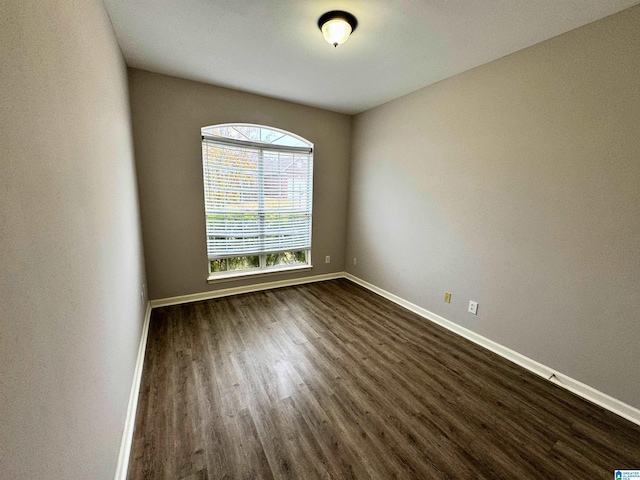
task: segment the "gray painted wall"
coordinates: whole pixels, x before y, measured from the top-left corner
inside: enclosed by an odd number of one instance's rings
[[[126,69],[101,0],[50,0],[46,1],[4,0],[0,4],[0,468],[0,477],[8,479],[112,479],[115,471],[143,319],[140,290],[144,275],[127,87]]]
[[[150,298],[157,299],[249,284],[343,271],[346,239],[346,212],[350,142],[350,117],[344,115],[237,91],[134,69],[129,69],[129,77],[133,126],[145,255]],[[208,269],[207,264],[200,128],[209,125],[234,122],[268,125],[295,133],[314,143],[314,210],[312,247],[313,271],[294,274],[262,275],[249,279],[207,284]],[[331,255],[331,264],[324,264],[324,258]]]
[[[634,8],[418,91],[355,117],[353,125],[347,258],[348,272],[628,403],[640,407],[640,162],[640,7]],[[480,302],[477,317],[466,312],[469,299]],[[452,304],[442,303],[445,290],[453,293]]]

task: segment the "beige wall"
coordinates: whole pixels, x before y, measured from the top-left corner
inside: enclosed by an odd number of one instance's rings
[[[640,408],[640,180],[640,7],[636,7],[416,92],[354,117],[353,128],[347,258],[347,269],[355,275],[630,404]],[[466,312],[469,299],[480,302],[477,317]],[[454,293],[451,305],[442,302],[445,290]]]
[[[0,478],[13,480],[56,479],[112,479],[115,471],[144,314],[139,290],[144,277],[127,88],[126,69],[101,0],[49,0],[45,1],[3,0],[0,4]]]
[[[350,139],[350,117],[335,113],[241,92],[139,70],[129,69],[133,127],[138,174],[145,255],[150,298],[156,299],[262,282],[343,271],[346,230],[346,209]],[[207,284],[208,269],[207,264],[200,128],[209,125],[234,122],[268,125],[295,133],[314,143],[314,204],[312,254],[314,267],[311,272],[260,276],[253,279]],[[331,264],[324,264],[324,258],[331,255]]]

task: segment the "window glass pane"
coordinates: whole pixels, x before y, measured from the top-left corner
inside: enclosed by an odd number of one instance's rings
[[[223,125],[204,127],[201,130],[202,134],[223,137],[238,140],[242,140],[270,144],[286,146],[304,147],[311,146],[310,142],[304,140],[293,135],[279,130],[253,125]]]
[[[213,272],[222,272],[227,271],[227,260],[225,259],[216,259],[210,261],[210,271]]]
[[[278,253],[272,253],[266,255],[266,266],[268,267],[275,266],[279,264],[279,258],[280,254]]]
[[[253,256],[245,256],[229,258],[228,260],[229,266],[229,270],[244,270],[252,268],[256,268],[260,266],[260,258],[258,254]]]
[[[269,143],[276,145],[292,146],[299,147],[304,147],[308,146],[308,143],[301,140],[293,137],[289,135],[285,135]]]
[[[304,249],[301,251],[294,251],[277,253],[267,254],[266,257],[266,266],[268,267],[273,266],[302,264],[306,263],[307,253]]]

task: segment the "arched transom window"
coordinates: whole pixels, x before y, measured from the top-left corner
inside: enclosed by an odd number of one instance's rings
[[[210,280],[239,275],[310,267],[312,212],[313,144],[294,134],[270,127],[246,124],[224,124],[201,128],[207,243]]]

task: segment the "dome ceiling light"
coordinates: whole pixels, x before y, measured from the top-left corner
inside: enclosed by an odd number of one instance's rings
[[[358,23],[356,18],[350,13],[343,11],[331,11],[322,15],[318,21],[318,26],[322,32],[323,36],[327,42],[335,47],[347,41],[350,35],[356,28]]]

